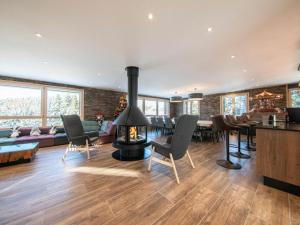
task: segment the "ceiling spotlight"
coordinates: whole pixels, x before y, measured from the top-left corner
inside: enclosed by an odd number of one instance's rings
[[[153,20],[153,14],[151,13],[148,14],[148,19],[151,20]]]
[[[42,38],[43,36],[39,33],[35,33],[35,36],[38,38]]]
[[[208,27],[207,31],[208,29],[208,32],[210,32],[214,29],[212,27]]]
[[[231,55],[231,59],[234,59],[236,56],[235,55]]]

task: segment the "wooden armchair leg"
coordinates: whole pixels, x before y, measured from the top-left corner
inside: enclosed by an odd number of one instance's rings
[[[194,164],[192,160],[188,150],[187,149],[186,153],[188,157],[191,164],[192,168],[195,168]]]
[[[149,160],[148,171],[151,171],[152,161],[152,159],[154,151],[154,147],[152,147],[150,159]]]
[[[66,160],[65,159],[68,153],[72,146],[72,142],[70,142],[66,149],[64,154],[62,158],[62,160]]]
[[[89,161],[90,157],[89,144],[88,140],[86,140],[86,146],[87,158]]]
[[[175,175],[177,183],[180,184],[179,178],[177,172],[177,171],[173,158],[172,154],[170,152],[169,156],[170,154],[170,158],[172,165]]]

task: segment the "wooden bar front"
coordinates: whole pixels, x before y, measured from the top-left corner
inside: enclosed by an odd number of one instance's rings
[[[258,171],[262,176],[298,186],[300,186],[300,132],[286,129],[257,129],[256,133],[257,151],[257,167]]]

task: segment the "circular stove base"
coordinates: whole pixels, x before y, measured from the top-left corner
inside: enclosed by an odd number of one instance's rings
[[[151,150],[147,149],[140,149],[139,152],[140,150],[139,154],[135,154],[133,155],[129,153],[130,149],[127,153],[126,149],[124,153],[124,150],[116,150],[116,151],[112,153],[112,157],[117,160],[124,161],[135,161],[145,159],[150,157],[151,155]]]

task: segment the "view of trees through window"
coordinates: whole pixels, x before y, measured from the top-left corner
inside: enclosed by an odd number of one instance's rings
[[[37,89],[20,87],[4,86],[0,86],[0,127],[28,126],[29,125],[41,125],[41,120],[39,119],[41,115],[41,89]]]
[[[51,117],[47,119],[47,125],[61,125],[62,123],[61,118],[60,120],[60,115],[66,115],[75,114],[80,115],[80,93],[78,92],[63,91],[53,90],[48,90],[47,99],[47,117]]]
[[[300,89],[291,89],[289,90],[290,94],[289,92],[290,96],[290,107],[300,107]]]
[[[222,96],[222,104],[223,114],[226,115],[242,115],[242,114],[247,112],[247,104],[248,100],[247,98],[247,94],[239,94],[237,95],[230,95]]]
[[[199,100],[184,100],[183,105],[183,114],[199,115],[200,113],[200,104]]]
[[[169,109],[170,105],[169,104],[169,100],[168,100],[157,98],[143,97],[139,97],[138,100],[138,106],[141,110],[146,116],[165,115],[169,115]]]
[[[148,115],[156,115],[156,101],[154,100],[145,100],[145,114]]]
[[[63,125],[59,115],[63,114],[76,114],[80,115],[81,108],[80,101],[81,93],[80,91],[65,89],[52,89],[45,86],[22,87],[21,84],[4,85],[0,84],[0,128],[9,128],[19,126],[26,126]],[[43,93],[47,95],[47,101],[43,102],[44,98]],[[43,106],[47,107],[43,110]]]

